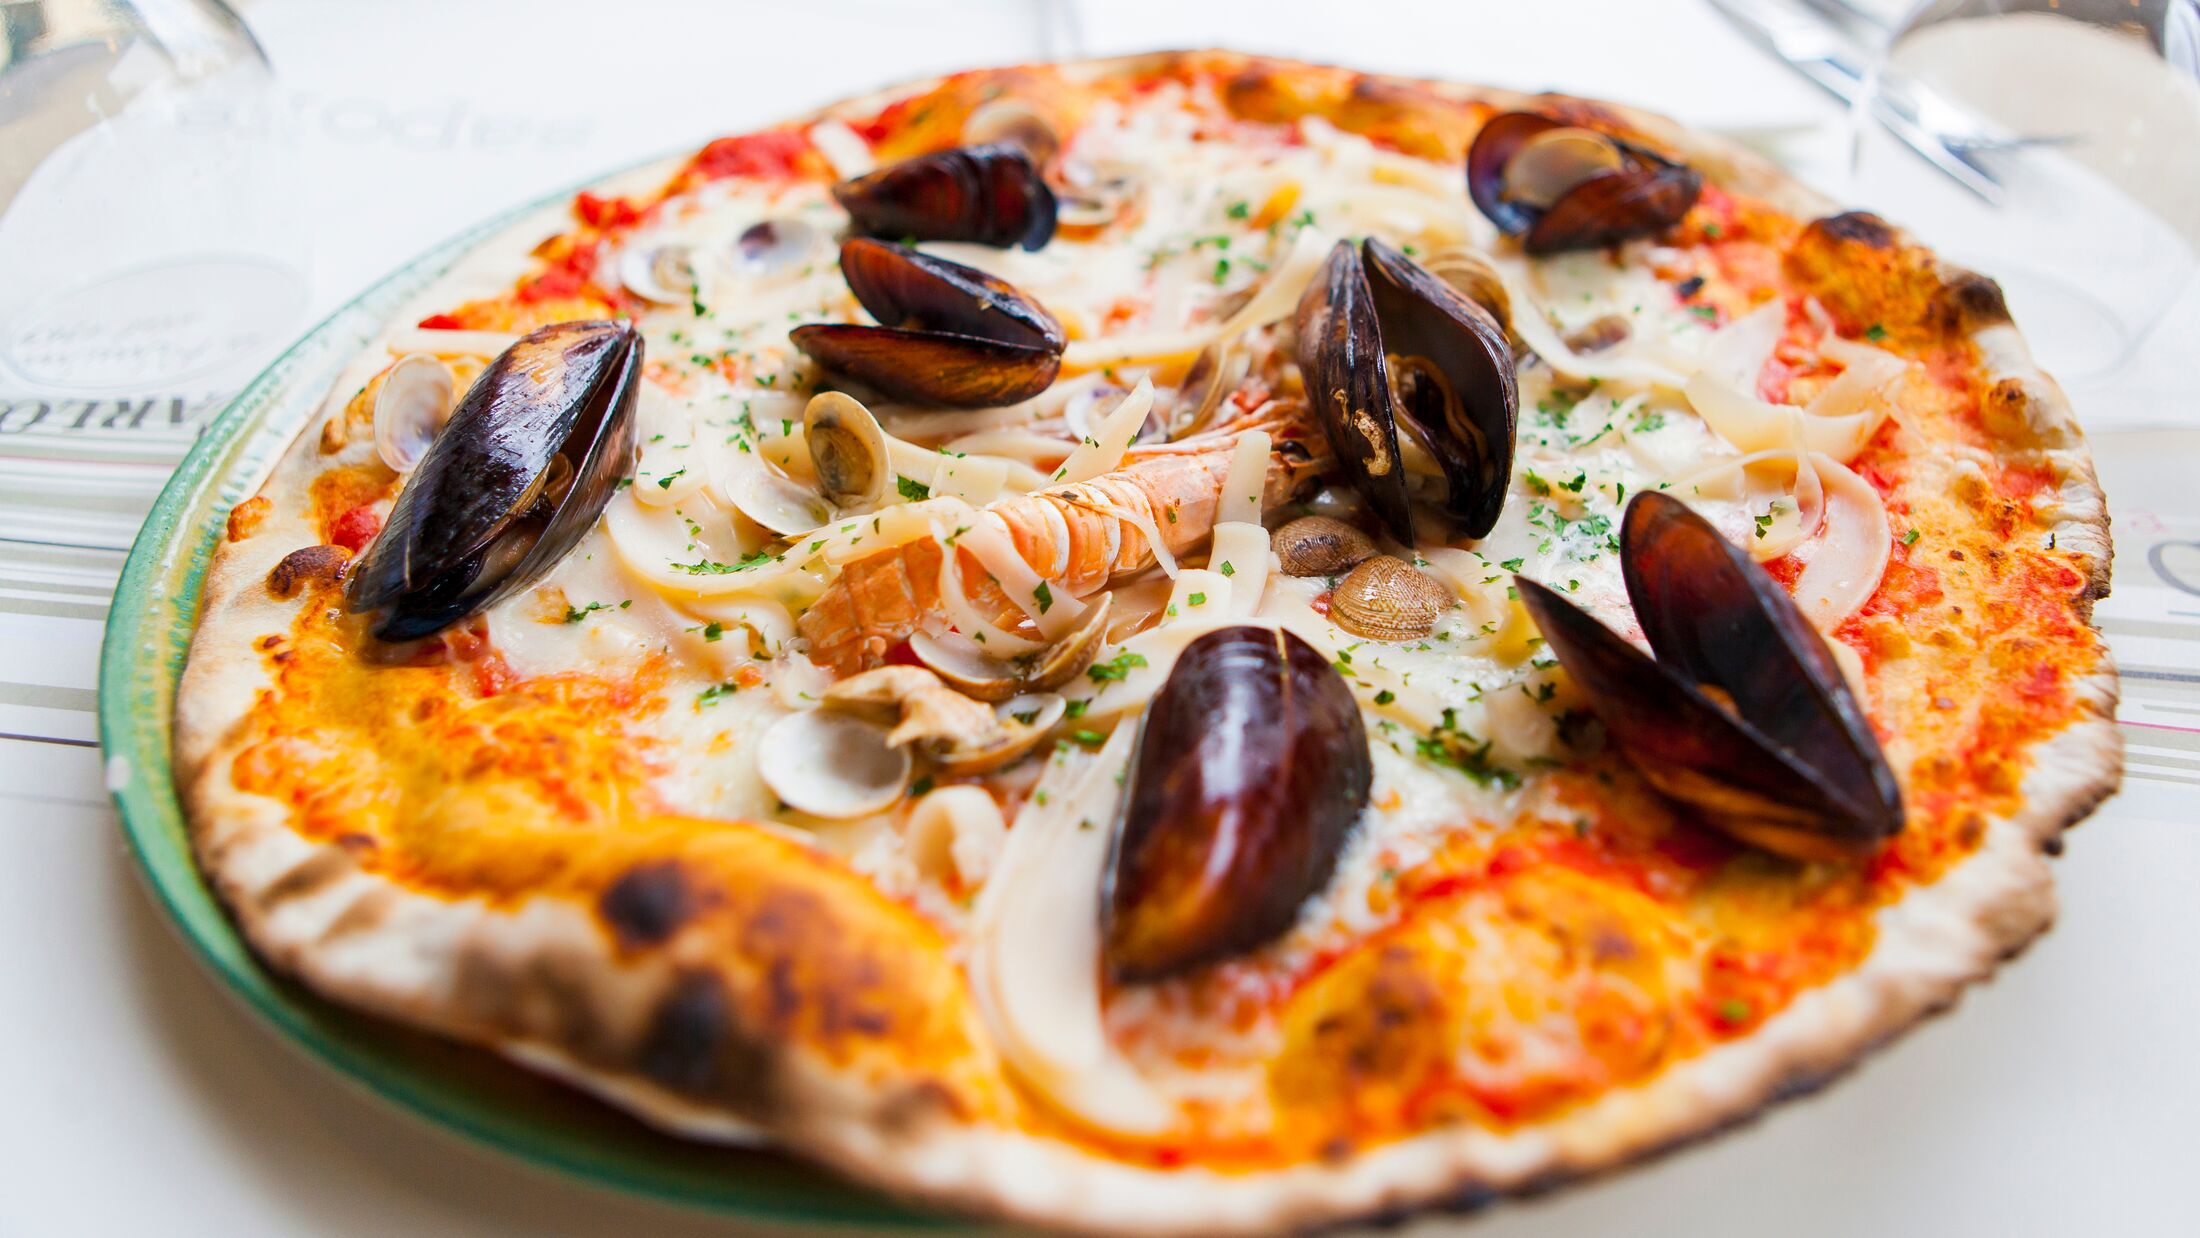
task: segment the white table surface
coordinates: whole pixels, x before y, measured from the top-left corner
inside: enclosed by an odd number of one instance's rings
[[[472,1145],[356,1091],[284,1044],[202,975],[141,889],[104,800],[83,697],[96,659],[97,607],[87,601],[18,620],[0,646],[0,679],[42,690],[0,699],[0,733],[40,724],[61,743],[0,739],[0,1230],[0,1238],[90,1235],[705,1235],[755,1228],[585,1187]],[[1472,1220],[1423,1221],[1412,1231],[1489,1235],[2200,1234],[2200,1195],[2187,1182],[2200,1158],[2200,936],[2193,919],[2200,853],[2183,786],[2162,778],[2136,786],[2075,835],[2059,865],[2064,923],[1995,981],[1818,1097],[1784,1106],[1753,1127],[1641,1170]],[[318,237],[312,295],[317,314],[460,224],[590,171],[920,71],[1034,56],[1043,36],[1027,4],[841,0],[729,5],[262,1],[244,5],[299,104],[310,192],[328,219],[374,220]],[[1755,55],[1697,5],[1674,0],[1578,3],[1086,2],[1083,25],[1091,52],[1216,43],[1407,72],[1573,89],[1646,103],[1700,124],[1773,127],[1827,119],[1833,108],[1810,87]],[[2185,498],[2200,432],[2099,438],[2104,481],[2141,526]],[[2081,412],[2162,425],[2194,416],[2171,381],[2200,313],[2189,296],[2167,339]],[[614,101],[537,97],[525,70],[581,57]],[[482,117],[532,122],[524,137],[490,150],[465,126]],[[51,597],[69,598],[81,556],[54,567]],[[1896,211],[1926,236],[1957,222]],[[790,37],[802,25],[834,28],[829,46]]]

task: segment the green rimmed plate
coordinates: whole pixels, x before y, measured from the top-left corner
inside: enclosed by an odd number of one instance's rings
[[[235,994],[298,1046],[375,1094],[478,1142],[581,1179],[662,1200],[781,1222],[916,1228],[939,1223],[802,1162],[774,1154],[708,1146],[675,1139],[488,1053],[394,1026],[328,1003],[269,970],[252,954],[197,869],[173,783],[171,737],[174,696],[195,624],[205,573],[232,506],[251,494],[319,405],[329,385],[400,309],[475,247],[528,214],[571,194],[566,190],[458,235],[399,269],[314,328],[272,364],[215,418],[159,496],[126,562],[105,632],[98,693],[101,737],[111,795],[146,881],[198,958]]]

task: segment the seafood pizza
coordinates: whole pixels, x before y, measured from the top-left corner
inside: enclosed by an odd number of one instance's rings
[[[1985,277],[1950,267],[1881,218],[1837,209],[1728,146],[1625,108],[1212,53],[972,72],[844,104],[597,186],[487,244],[363,354],[262,488],[230,514],[177,705],[178,771],[202,866],[261,955],[333,999],[500,1051],[679,1133],[773,1143],[918,1200],[1091,1232],[1251,1231],[1477,1202],[1585,1175],[1712,1131],[1821,1082],[1986,975],[2052,918],[2048,854],[2118,779],[2114,672],[2088,617],[2109,568],[2106,516],[2082,438]]]

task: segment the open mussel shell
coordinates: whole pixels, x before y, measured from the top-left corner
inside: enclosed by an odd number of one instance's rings
[[[1596,248],[1656,234],[1678,222],[1695,203],[1702,190],[1702,174],[1640,146],[1534,113],[1513,111],[1493,118],[1481,128],[1469,150],[1466,171],[1470,195],[1479,209],[1505,234],[1519,237],[1530,254]]]
[[[1402,421],[1438,461],[1447,479],[1446,509],[1468,537],[1484,537],[1495,524],[1509,482],[1518,399],[1514,362],[1504,329],[1488,311],[1393,248],[1369,238],[1362,250],[1340,241],[1297,308],[1297,351],[1309,398],[1351,483],[1397,541],[1413,544],[1410,504],[1397,437]]]
[[[551,569],[591,527],[633,461],[635,396],[643,357],[642,339],[629,321],[587,321],[552,324],[526,335],[494,360],[469,389],[400,492],[383,530],[348,576],[347,604],[354,613],[375,612],[374,634],[387,642],[426,637],[526,586]]]
[[[1518,410],[1517,376],[1505,327],[1488,310],[1396,250],[1371,237],[1364,245],[1364,264],[1382,332],[1381,347],[1392,356],[1414,360],[1410,384],[1400,372],[1399,409],[1421,428],[1447,477],[1446,509],[1467,537],[1482,538],[1495,526],[1509,484]]]
[[[1060,325],[1044,309],[1005,282],[983,272],[896,244],[854,237],[841,246],[842,271],[857,300],[881,325],[809,324],[790,332],[791,342],[828,369],[854,378],[900,400],[945,407],[988,407],[1015,403],[1044,391],[1058,373],[1065,340]]]
[[[1034,165],[1043,171],[1061,151],[1061,142],[1052,119],[1029,101],[1005,94],[975,107],[964,122],[962,137],[966,147],[983,147],[999,143],[1011,145],[1024,151]]]
[[[1820,637],[1778,583],[1683,503],[1665,494],[1647,491],[1631,501],[1622,524],[1622,561],[1631,600],[1655,660],[1555,592],[1517,576],[1521,601],[1620,749],[1659,791],[1700,811],[1710,823],[1753,845],[1797,859],[1841,859],[1867,852],[1903,828],[1900,787],[1855,697]]]
[[[873,237],[960,241],[1002,247],[1042,248],[1052,237],[1056,226],[1056,203],[1036,164],[1021,146],[1005,141],[957,148],[916,157],[835,186],[834,196],[849,214],[854,232]]]
[[[1326,658],[1289,631],[1240,625],[1205,634],[1184,650],[1146,712],[1131,768],[1104,901],[1104,959],[1118,981],[1160,980],[1258,947],[1288,930],[1306,899],[1328,885],[1343,845],[1368,800],[1372,774],[1366,729],[1350,690]]]
[[[1373,300],[1358,251],[1349,241],[1339,241],[1301,299],[1295,318],[1297,355],[1308,397],[1348,478],[1392,535],[1409,544],[1412,539],[1410,503],[1398,441],[1387,365]]]

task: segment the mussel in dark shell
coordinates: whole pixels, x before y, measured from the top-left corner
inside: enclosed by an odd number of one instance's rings
[[[554,324],[529,333],[499,356],[473,384],[407,480],[382,530],[348,578],[347,605],[355,613],[373,612],[375,636],[393,642],[425,637],[480,611],[536,580],[557,564],[591,527],[633,461],[633,410],[643,356],[642,339],[629,321],[585,321]]]
[[[1820,636],[1774,579],[1682,502],[1660,492],[1646,492],[1632,499],[1624,516],[1620,552],[1629,596],[1655,660],[1554,591],[1516,576],[1520,596],[1550,647],[1586,696],[1616,746],[1660,792],[1699,811],[1709,823],[1746,842],[1794,859],[1853,859],[1895,835],[1905,823],[1899,784],[1852,691]]]
[[[1530,254],[1597,248],[1659,233],[1677,223],[1697,201],[1702,189],[1702,174],[1644,147],[1532,112],[1511,112],[1494,117],[1481,128],[1468,152],[1467,177],[1470,195],[1480,210],[1504,233],[1519,237]]]
[[[963,241],[999,247],[1041,248],[1052,238],[1056,224],[1056,200],[1031,157],[1017,144],[1005,141],[946,150],[909,159],[835,186],[833,194],[850,216],[853,230],[860,235],[892,239]]]
[[[1518,407],[1515,367],[1504,328],[1488,311],[1396,250],[1370,237],[1361,248],[1340,241],[1297,307],[1297,354],[1309,397],[1350,480],[1396,540],[1412,545],[1410,505],[1397,435],[1402,426],[1435,457],[1447,481],[1444,508],[1467,537],[1483,537],[1494,527],[1509,484]]]
[[[880,325],[808,324],[790,332],[792,343],[824,366],[906,401],[946,407],[987,407],[1014,403],[1044,391],[1058,373],[1065,339],[1058,322],[1040,306],[995,276],[900,245],[855,237],[842,244],[841,266],[852,293]]]
[[[1114,977],[1131,982],[1161,979],[1255,948],[1287,931],[1305,900],[1328,884],[1344,841],[1368,800],[1372,774],[1365,727],[1351,691],[1325,657],[1288,631],[1244,626],[1210,632],[1187,647],[1145,713],[1115,844],[1103,914],[1104,956]]]

